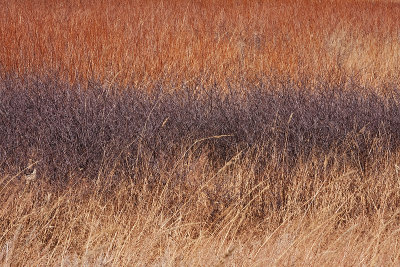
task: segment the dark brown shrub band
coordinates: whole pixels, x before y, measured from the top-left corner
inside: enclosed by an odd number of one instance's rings
[[[160,161],[181,157],[186,149],[194,149],[198,154],[207,153],[212,163],[217,166],[227,161],[239,151],[250,153],[256,148],[263,147],[263,157],[257,156],[260,163],[274,153],[283,159],[289,168],[301,157],[307,157],[312,153],[326,153],[334,148],[350,156],[356,155],[363,166],[379,143],[379,148],[391,151],[397,148],[400,138],[400,115],[399,96],[395,88],[391,89],[391,95],[383,97],[359,88],[347,91],[342,88],[326,88],[322,85],[317,89],[299,88],[289,82],[285,83],[278,89],[261,84],[245,88],[232,88],[232,92],[222,93],[218,87],[202,89],[200,84],[197,88],[177,88],[174,93],[160,85],[153,89],[151,94],[135,88],[108,88],[92,82],[86,90],[77,85],[72,86],[61,83],[55,77],[46,79],[30,79],[8,78],[0,81],[0,169],[15,171],[25,167],[29,158],[39,161],[41,172],[52,179],[66,179],[70,173],[81,171],[85,176],[95,177],[101,172],[116,170],[133,178],[144,160],[156,170]]]

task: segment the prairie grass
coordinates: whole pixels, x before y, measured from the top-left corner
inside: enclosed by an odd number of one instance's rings
[[[23,74],[43,74],[56,72],[67,81],[85,83],[91,79],[109,83],[142,85],[146,88],[159,81],[169,84],[189,84],[200,81],[205,86],[216,83],[224,88],[247,81],[254,83],[264,79],[290,79],[297,83],[307,83],[311,88],[314,81],[335,84],[346,82],[351,79],[370,87],[394,84],[398,85],[400,45],[400,4],[386,1],[348,1],[344,0],[326,1],[301,0],[291,1],[284,0],[262,1],[220,1],[204,0],[187,3],[175,0],[166,2],[137,0],[99,1],[42,1],[2,1],[0,12],[0,59],[2,71]]]
[[[400,266],[400,159],[400,96],[399,91],[400,5],[393,1],[316,1],[312,0],[280,1],[164,1],[23,1],[0,1],[0,264],[6,266],[149,266],[360,266]],[[26,179],[33,172],[35,179],[27,183]]]
[[[337,165],[329,170],[316,158],[296,165],[290,173],[283,171],[277,159],[270,160],[266,165],[267,170],[264,175],[258,175],[255,164],[247,157],[242,160],[233,159],[217,170],[209,170],[209,163],[204,156],[196,159],[190,158],[183,160],[174,173],[164,170],[151,184],[149,176],[143,176],[143,181],[133,183],[126,179],[121,179],[114,185],[110,180],[110,174],[100,176],[95,180],[82,177],[62,187],[56,187],[44,181],[27,187],[24,182],[15,179],[4,186],[11,178],[6,176],[2,179],[1,238],[1,260],[3,264],[20,265],[163,265],[284,265],[343,265],[399,265],[399,233],[398,229],[399,211],[399,180],[396,162],[385,160],[373,162],[377,169],[362,177],[354,165],[341,169]]]
[[[0,243],[2,264],[22,265],[258,265],[376,265],[398,265],[398,219],[400,195],[398,150],[400,107],[396,88],[391,89],[392,94],[384,96],[371,92],[367,93],[361,88],[350,91],[332,87],[327,95],[325,84],[319,89],[296,88],[290,81],[279,88],[262,85],[239,93],[225,94],[220,89],[200,91],[182,87],[171,94],[161,86],[147,93],[131,88],[111,88],[92,83],[85,89],[62,82],[57,77],[20,79],[9,77],[1,82],[0,126],[1,175]],[[22,174],[27,167],[37,169],[37,182],[26,184]]]

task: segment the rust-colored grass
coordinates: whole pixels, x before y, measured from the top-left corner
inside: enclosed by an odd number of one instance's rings
[[[15,72],[19,74],[56,72],[71,82],[79,81],[84,82],[92,78],[110,83],[146,85],[161,81],[173,84],[190,83],[195,80],[205,84],[216,83],[223,85],[248,81],[289,78],[296,82],[311,83],[322,80],[337,84],[352,79],[369,86],[380,86],[399,82],[400,43],[400,4],[383,1],[308,1],[304,0],[290,1],[218,1],[206,0],[186,2],[180,1],[129,1],[125,0],[109,1],[43,1],[0,1],[0,65],[3,72]]]

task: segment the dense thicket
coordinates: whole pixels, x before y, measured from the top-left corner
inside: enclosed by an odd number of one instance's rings
[[[137,88],[112,88],[91,82],[88,88],[83,89],[78,85],[67,85],[54,78],[44,79],[21,79],[13,78],[3,79],[0,84],[0,151],[1,155],[0,170],[17,171],[26,167],[30,158],[40,167],[41,175],[55,179],[66,179],[68,174],[80,172],[87,176],[95,177],[101,172],[116,171],[133,179],[143,164],[156,172],[160,165],[183,155],[189,150],[194,153],[206,152],[213,163],[217,166],[227,161],[239,151],[256,152],[260,167],[268,157],[278,157],[289,169],[297,159],[317,153],[327,153],[332,150],[338,151],[356,161],[363,172],[368,158],[373,156],[375,149],[393,150],[398,146],[400,138],[400,97],[394,87],[389,95],[382,97],[361,88],[346,90],[342,88],[327,88],[322,84],[312,91],[286,82],[278,88],[262,84],[240,88],[231,88],[231,92],[223,92],[216,86],[205,89],[199,85],[193,88],[180,87],[175,90],[165,89],[161,83],[149,93]]]

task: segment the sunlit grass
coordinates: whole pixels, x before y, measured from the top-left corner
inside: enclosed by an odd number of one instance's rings
[[[369,86],[381,86],[387,84],[398,84],[400,40],[399,5],[394,3],[358,1],[269,1],[262,2],[240,1],[198,1],[194,3],[146,1],[130,1],[120,0],[111,2],[97,1],[93,2],[49,1],[7,1],[2,3],[0,14],[0,60],[3,71],[15,72],[19,74],[57,72],[67,80],[85,82],[92,78],[124,84],[148,85],[158,81],[175,84],[201,81],[203,85],[216,83],[223,84],[247,81],[254,82],[265,79],[289,77],[296,82],[311,83],[322,80],[337,84],[352,79]]]

